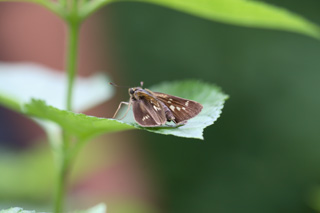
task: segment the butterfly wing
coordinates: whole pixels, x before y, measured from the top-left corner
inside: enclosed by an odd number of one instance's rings
[[[160,126],[166,123],[166,117],[164,109],[160,103],[159,102],[159,101],[152,97],[148,96],[149,97],[142,98],[138,100],[132,100],[133,112],[136,122],[145,127]]]
[[[166,105],[170,110],[175,118],[173,121],[176,123],[180,123],[190,119],[194,117],[200,113],[203,107],[201,104],[195,101],[190,100],[162,93],[157,92],[153,92],[153,93],[156,97],[158,99]]]

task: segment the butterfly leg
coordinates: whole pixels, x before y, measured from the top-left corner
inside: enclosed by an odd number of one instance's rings
[[[125,102],[128,106],[128,107],[123,117],[118,120],[122,120],[128,113],[132,102],[131,103],[131,99],[129,103]]]
[[[128,108],[125,114],[120,120],[124,118],[128,112],[131,104],[131,100],[130,102],[121,102],[118,107],[113,117],[113,120],[115,118],[122,105],[123,104],[128,105]]]

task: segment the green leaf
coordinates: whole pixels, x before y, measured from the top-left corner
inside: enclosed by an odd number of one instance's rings
[[[0,104],[18,112],[28,114],[25,107],[28,106],[33,98],[44,100],[47,104],[55,107],[61,109],[65,107],[67,84],[66,86],[67,79],[66,74],[40,65],[29,63],[0,63]],[[114,92],[112,87],[108,85],[109,80],[103,73],[99,73],[87,78],[79,77],[75,78],[73,101],[74,110],[77,112],[84,111],[104,102],[112,96]],[[50,138],[50,141],[54,147],[61,141],[58,133],[62,131],[57,125],[51,122],[36,120],[45,130]],[[46,107],[43,111],[48,110]],[[41,110],[37,113],[41,114]]]
[[[200,114],[193,118],[188,120],[187,124],[181,126],[177,126],[170,124],[164,127],[148,127],[148,128],[139,126],[134,120],[132,110],[130,110],[124,121],[125,122],[136,127],[136,128],[143,129],[148,131],[167,135],[171,135],[190,138],[203,139],[203,132],[206,127],[213,124],[217,120],[221,113],[224,103],[228,96],[223,93],[220,88],[214,85],[194,80],[188,80],[184,81],[180,81],[163,83],[156,86],[150,88],[152,91],[165,93],[188,99],[197,101],[203,105],[203,109]]]
[[[45,101],[33,99],[31,102],[25,105],[24,113],[32,116],[54,122],[61,126],[64,130],[73,135],[77,136],[82,139],[87,139],[100,134],[104,133],[108,133],[130,129],[133,129],[133,127],[129,125],[119,121],[113,119],[109,119],[94,117],[79,113],[75,113],[70,111],[63,110],[50,106],[46,105]]]
[[[207,19],[225,23],[249,27],[284,30],[294,32],[300,33],[311,36],[320,40],[320,28],[315,24],[302,17],[287,10],[260,1],[238,0],[113,0],[113,2],[125,1],[130,2],[142,2],[155,4],[177,10],[197,16]],[[99,1],[102,2],[110,2],[108,1]]]
[[[139,126],[133,119],[132,109],[123,121],[119,121],[114,119],[110,119],[94,117],[58,109],[54,107],[46,105],[45,101],[33,99],[30,103],[25,105],[24,113],[39,118],[55,122],[59,125],[66,131],[83,139],[87,139],[100,134],[126,130],[137,128],[157,133],[169,135],[173,135],[182,137],[203,139],[202,133],[204,128],[214,123],[214,122],[219,116],[223,107],[224,102],[228,95],[223,94],[219,88],[213,85],[197,81],[190,80],[188,81],[184,81],[161,84],[152,88],[153,90],[170,94],[175,95],[200,102],[204,107],[201,113],[194,118],[189,120],[188,123],[182,126],[176,126],[172,123],[162,127],[153,127],[147,128]]]
[[[62,109],[65,107],[66,93],[67,88],[66,85],[67,80],[66,78],[66,74],[40,65],[29,63],[0,63],[0,104],[17,111],[21,111],[24,105],[30,102],[32,98],[35,98],[43,100],[50,105]],[[114,93],[113,88],[107,85],[110,80],[103,73],[99,73],[87,78],[77,77],[75,81],[74,92],[74,110],[78,112],[84,111],[102,103],[112,97],[113,93]]]
[[[0,210],[0,213],[36,213],[35,211],[31,211],[23,210],[22,208],[18,207],[14,207],[6,210]]]

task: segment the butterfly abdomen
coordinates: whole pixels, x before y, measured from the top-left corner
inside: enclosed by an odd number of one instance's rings
[[[164,103],[160,102],[158,103],[162,103],[161,104],[165,111],[166,118],[168,122],[172,121],[176,118],[173,116],[173,113],[171,111]]]

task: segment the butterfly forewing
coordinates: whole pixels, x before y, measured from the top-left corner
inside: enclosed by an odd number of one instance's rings
[[[166,117],[165,112],[161,104],[155,99],[151,97],[148,97],[137,100],[133,100],[132,104],[133,108],[133,112],[135,120],[142,126],[160,126],[166,123]]]
[[[176,123],[180,123],[194,117],[199,114],[203,107],[200,103],[190,100],[170,95],[162,93],[157,92],[153,92],[157,99],[164,103],[170,110],[173,114],[175,118],[174,122]]]

